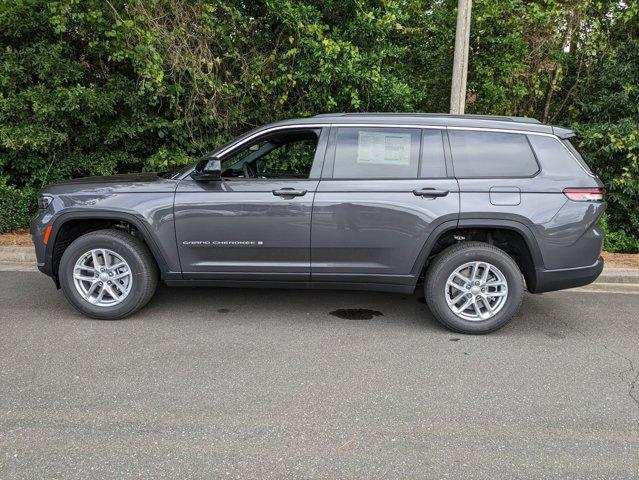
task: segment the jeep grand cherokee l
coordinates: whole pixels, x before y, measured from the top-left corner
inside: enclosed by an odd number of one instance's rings
[[[600,254],[603,237],[597,223],[605,208],[603,184],[593,175],[569,139],[575,135],[568,129],[544,125],[530,118],[432,114],[332,114],[277,122],[253,130],[173,175],[132,174],[75,179],[50,186],[39,193],[40,210],[30,224],[40,270],[50,276],[76,310],[96,319],[120,319],[133,313],[150,301],[159,278],[171,286],[285,287],[321,289],[359,289],[411,293],[423,282],[425,297],[434,317],[450,329],[470,333],[486,333],[501,327],[517,313],[525,290],[536,293],[585,285],[595,280],[604,266]]]

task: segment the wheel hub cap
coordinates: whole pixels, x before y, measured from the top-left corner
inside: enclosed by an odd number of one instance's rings
[[[470,262],[462,265],[454,270],[450,275],[447,281],[444,293],[448,306],[454,314],[466,320],[475,321],[487,320],[497,314],[505,305],[508,294],[508,286],[504,274],[492,264],[485,262]]]
[[[130,266],[122,256],[108,249],[93,249],[80,256],[75,264],[73,273],[74,285],[79,294],[88,302],[96,306],[107,307],[119,304],[129,295],[133,282],[133,277]]]

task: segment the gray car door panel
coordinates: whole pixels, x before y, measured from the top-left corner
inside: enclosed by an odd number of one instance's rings
[[[412,139],[410,164],[414,166],[414,178],[393,179],[371,178],[333,179],[336,163],[342,161],[350,162],[348,167],[337,165],[342,172],[357,173],[358,165],[376,164],[370,171],[385,173],[371,157],[371,150],[364,151],[366,158],[360,160],[361,149],[352,145],[357,137],[350,132],[343,136],[351,143],[340,157],[338,150],[341,144],[336,128],[332,128],[327,156],[319,185],[314,199],[311,241],[311,274],[313,282],[352,282],[398,284],[414,284],[419,274],[414,267],[430,235],[437,226],[447,221],[457,221],[459,210],[459,189],[455,178],[418,178],[418,169],[422,169],[425,154],[419,144],[425,144],[421,133],[406,129],[397,129],[399,142],[407,140],[409,133]],[[365,136],[386,133],[363,127]],[[442,145],[437,144],[438,154],[444,162]],[[396,171],[389,165],[389,178]],[[412,160],[417,154],[419,167]],[[393,134],[391,127],[386,134]]]
[[[310,227],[313,196],[319,180],[247,180],[235,179],[209,182],[182,181],[176,193],[175,210],[176,236],[184,278],[227,278],[244,276],[247,280],[268,278],[298,281],[308,281],[310,273]],[[299,196],[279,196],[272,192],[290,188],[307,193]]]
[[[313,281],[374,281],[393,283],[413,282],[415,275],[412,271],[416,259],[434,227],[447,220],[456,220],[458,216],[459,196],[455,179],[443,179],[385,180],[372,181],[362,180],[322,180],[316,193],[313,211],[311,268]],[[415,195],[413,190],[427,189],[448,190],[447,196],[430,198]]]
[[[319,182],[319,178],[227,178],[217,181],[202,182],[187,178],[180,182],[176,191],[174,212],[177,245],[184,279],[233,279],[251,281],[271,280],[276,281],[308,282],[310,278],[310,243],[312,207],[314,194]],[[323,132],[318,142],[310,176],[319,177],[327,141]]]

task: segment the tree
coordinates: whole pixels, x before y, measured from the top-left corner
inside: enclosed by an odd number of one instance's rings
[[[0,206],[3,210],[0,231],[26,225],[38,188],[57,180],[88,175],[177,168],[232,137],[255,126],[283,118],[338,111],[448,111],[455,24],[455,0],[267,0],[248,2],[241,0],[129,0],[5,0],[0,3]],[[468,113],[529,115],[577,128],[589,162],[611,191],[608,226],[615,234],[608,248],[639,249],[637,218],[627,213],[637,211],[637,81],[638,75],[637,4],[612,0],[486,0],[473,3],[467,106]]]

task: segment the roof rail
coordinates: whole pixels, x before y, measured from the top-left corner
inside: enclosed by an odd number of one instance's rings
[[[436,113],[405,113],[383,112],[374,112],[368,113],[364,112],[350,113],[327,113],[315,115],[315,117],[345,117],[368,116],[395,116],[418,117],[423,117],[458,118],[462,118],[483,120],[506,121],[522,123],[531,123],[540,124],[541,122],[535,118],[515,116],[484,115],[476,114],[458,114]]]

